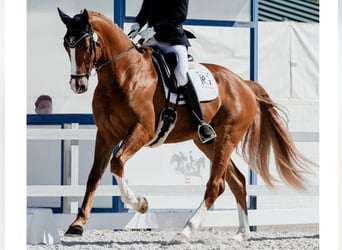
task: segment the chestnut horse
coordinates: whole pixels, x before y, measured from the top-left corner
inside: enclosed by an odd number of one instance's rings
[[[108,18],[99,13],[85,10],[73,17],[67,15],[58,9],[61,18],[68,30],[64,38],[64,45],[71,62],[71,89],[78,94],[87,91],[90,70],[97,70],[98,83],[93,96],[92,106],[94,119],[97,126],[94,161],[88,178],[84,200],[75,220],[66,231],[66,235],[82,235],[84,224],[88,221],[95,193],[105,169],[110,159],[110,171],[116,178],[122,197],[122,201],[143,214],[148,210],[147,200],[143,197],[137,197],[124,180],[124,165],[141,148],[148,145],[154,137],[159,115],[165,104],[165,97],[161,81],[155,68],[151,56],[151,48],[134,44],[123,31]],[[240,225],[235,239],[247,240],[250,234],[247,215],[246,189],[245,178],[231,159],[231,154],[242,140],[242,154],[250,167],[263,178],[268,185],[272,186],[275,179],[269,172],[269,160],[270,150],[273,146],[275,161],[279,175],[286,183],[295,188],[303,189],[305,185],[304,175],[310,162],[295,147],[287,129],[278,113],[278,108],[265,91],[258,83],[241,79],[238,75],[219,65],[202,64],[210,70],[217,82],[219,93],[216,99],[201,103],[205,121],[212,125],[215,129],[217,136],[212,144],[202,144],[197,135],[196,123],[186,105],[179,105],[177,110],[178,118],[174,128],[164,143],[175,143],[192,139],[197,146],[211,160],[211,171],[202,203],[180,233],[176,235],[174,242],[186,242],[190,240],[191,233],[198,229],[204,217],[219,195],[224,192],[226,182],[236,197]],[[121,142],[119,150],[112,156],[113,149]]]

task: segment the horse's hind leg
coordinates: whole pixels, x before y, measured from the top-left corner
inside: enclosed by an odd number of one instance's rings
[[[226,180],[237,201],[238,214],[239,218],[239,229],[234,239],[239,241],[246,240],[250,237],[250,233],[247,214],[247,207],[246,194],[247,196],[246,187],[245,176],[241,173],[232,160],[230,160],[227,167],[226,176]]]
[[[217,128],[218,135],[224,135],[218,137],[214,143],[211,148],[203,146],[199,146],[197,142],[196,143],[203,152],[212,160],[212,164],[210,177],[207,183],[206,191],[204,197],[203,201],[190,220],[186,224],[182,231],[171,243],[187,242],[190,241],[190,237],[191,233],[197,230],[206,215],[208,211],[212,206],[216,199],[224,192],[225,188],[225,184],[226,172],[228,164],[229,163],[231,154],[236,145],[235,140],[232,140],[231,134],[232,136],[231,126],[227,125],[221,127],[221,131]]]

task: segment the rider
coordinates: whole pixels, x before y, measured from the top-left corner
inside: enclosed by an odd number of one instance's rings
[[[181,24],[186,20],[188,9],[188,0],[144,0],[141,8],[135,20],[131,27],[131,37],[135,37],[143,26],[148,22],[148,27],[153,27],[155,33],[153,39],[153,44],[149,43],[149,45],[156,45],[164,54],[172,52],[178,56],[178,63],[174,71],[177,82],[177,86],[191,110],[199,125],[198,133],[202,143],[211,143],[216,136],[214,129],[204,121],[202,112],[196,92],[192,83],[188,75],[188,64],[187,49],[190,44]]]

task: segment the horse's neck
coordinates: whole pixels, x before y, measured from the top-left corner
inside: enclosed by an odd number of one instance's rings
[[[95,13],[91,18],[90,21],[93,27],[97,33],[101,34],[102,39],[101,43],[104,51],[103,51],[105,59],[103,60],[109,60],[125,50],[131,45],[130,41],[123,31],[115,24],[109,19],[104,16]]]
[[[132,81],[127,81],[130,76],[134,75],[133,71],[138,69],[137,62],[142,62],[141,57],[143,55],[134,49],[129,49],[132,47],[132,43],[124,32],[115,24],[106,20],[98,20],[94,19],[94,25],[95,32],[99,32],[101,39],[102,55],[99,61],[99,65],[100,64],[111,62],[98,71],[99,83],[107,84],[107,87],[113,88],[117,87],[121,88],[130,87],[125,84],[133,84]],[[114,80],[115,83],[108,85],[108,79],[113,83]],[[103,81],[99,81],[101,77]],[[128,70],[131,73],[127,74]]]
[[[128,38],[123,32],[123,31],[118,28],[119,27],[114,26],[113,33],[109,32],[107,39],[109,41],[106,45],[110,48],[108,48],[111,52],[112,55],[109,56],[116,56],[121,53],[128,49],[132,44],[130,40]]]
[[[129,48],[131,44],[129,40],[121,30],[113,25],[114,26],[102,27],[96,31],[100,33],[101,38],[100,45],[102,53],[101,57],[98,60],[98,64],[101,68],[101,65],[106,65],[98,71],[99,80],[101,78],[106,79],[106,83],[108,78],[112,80],[117,80],[122,79],[122,74],[130,63],[126,60],[130,60],[127,55],[119,56],[122,53]]]

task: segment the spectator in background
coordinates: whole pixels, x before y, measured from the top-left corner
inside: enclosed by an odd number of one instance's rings
[[[36,114],[51,114],[52,112],[52,98],[50,96],[46,95],[40,95],[37,99],[35,103],[35,110]]]

